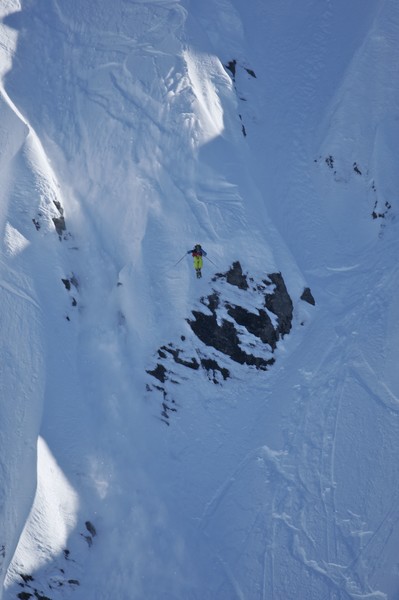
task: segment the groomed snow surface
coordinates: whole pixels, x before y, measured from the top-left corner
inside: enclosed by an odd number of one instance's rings
[[[61,600],[397,600],[399,596],[399,304],[398,300],[399,102],[399,5],[397,0],[181,0],[1,0],[0,7],[0,330],[0,566],[3,600]],[[276,360],[266,371],[234,360],[197,338],[188,321],[210,295],[215,290],[259,317],[261,306],[256,289],[274,273],[281,273],[294,307],[291,328],[267,353]],[[184,342],[184,362],[207,357],[229,371],[229,376],[176,363],[167,385],[148,372]],[[214,276],[227,273],[237,260],[253,286],[244,291]],[[199,241],[208,252],[202,279],[196,280],[188,250]],[[260,351],[243,325],[238,333],[242,349]],[[300,298],[305,288],[310,288],[315,306]],[[228,322],[228,303],[222,319]]]

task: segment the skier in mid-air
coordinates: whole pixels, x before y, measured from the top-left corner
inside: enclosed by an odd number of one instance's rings
[[[194,267],[196,271],[197,278],[201,278],[202,274],[201,270],[203,265],[203,256],[207,256],[206,250],[202,249],[202,248],[200,244],[196,244],[192,250],[187,251],[187,254],[191,254],[193,256],[194,262]]]

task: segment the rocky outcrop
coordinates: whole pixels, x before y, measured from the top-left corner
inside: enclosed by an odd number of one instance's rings
[[[237,260],[229,270],[226,274],[219,274],[215,276],[214,281],[221,278],[226,278],[226,281],[231,285],[236,286],[241,289],[247,290],[249,286],[248,284],[247,277],[243,274],[241,265]]]
[[[275,285],[275,291],[271,294],[266,294],[265,299],[265,306],[273,313],[277,316],[278,324],[276,331],[278,337],[282,337],[290,332],[292,325],[293,309],[293,305],[281,273],[273,273],[268,276],[271,282]]]
[[[262,339],[260,336],[263,330],[262,317],[249,312],[244,307],[227,305],[228,313],[233,320],[222,319],[219,325],[218,320],[217,309],[219,301],[213,311],[211,309],[211,316],[199,311],[193,311],[194,319],[188,320],[190,326],[195,334],[205,345],[213,348],[229,357],[237,363],[251,365],[261,369],[266,370],[267,366],[273,363],[274,359],[267,360],[246,352],[241,349],[239,336],[235,325],[239,324],[244,326],[248,332]],[[266,314],[267,320],[270,320]],[[255,324],[255,321],[257,326],[251,326]]]
[[[309,287],[305,287],[303,292],[301,296],[301,300],[302,300],[314,306],[315,306],[315,300],[313,296]]]
[[[273,354],[279,341],[290,332],[292,326],[293,304],[281,273],[272,273],[257,282],[251,277],[244,273],[240,261],[235,261],[227,272],[216,274],[213,278],[210,293],[199,300],[198,306],[193,308],[191,315],[186,320],[193,335],[187,336],[181,335],[179,340],[162,346],[157,350],[154,367],[147,370],[149,377],[146,390],[160,397],[161,420],[169,425],[171,414],[177,412],[178,408],[175,398],[174,387],[189,377],[188,373],[205,373],[209,381],[215,385],[222,385],[229,378],[234,364],[266,372],[276,362]]]

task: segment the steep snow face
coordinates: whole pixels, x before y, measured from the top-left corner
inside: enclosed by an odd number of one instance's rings
[[[398,447],[399,383],[396,365],[398,331],[397,208],[397,138],[399,10],[394,0],[344,2],[256,0],[150,1],[4,0],[0,7],[1,339],[2,379],[0,437],[0,565],[4,598],[98,598],[165,599],[394,599],[398,592]],[[188,250],[199,241],[207,251],[202,279],[195,279]]]

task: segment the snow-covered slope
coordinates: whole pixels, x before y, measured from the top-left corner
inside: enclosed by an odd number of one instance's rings
[[[399,593],[398,439],[399,383],[396,366],[399,335],[397,211],[399,9],[394,0],[349,2],[208,0],[201,1],[3,0],[0,7],[1,273],[0,563],[4,600],[36,598],[188,600],[395,599]],[[199,241],[207,251],[202,280],[195,278],[188,250]]]

